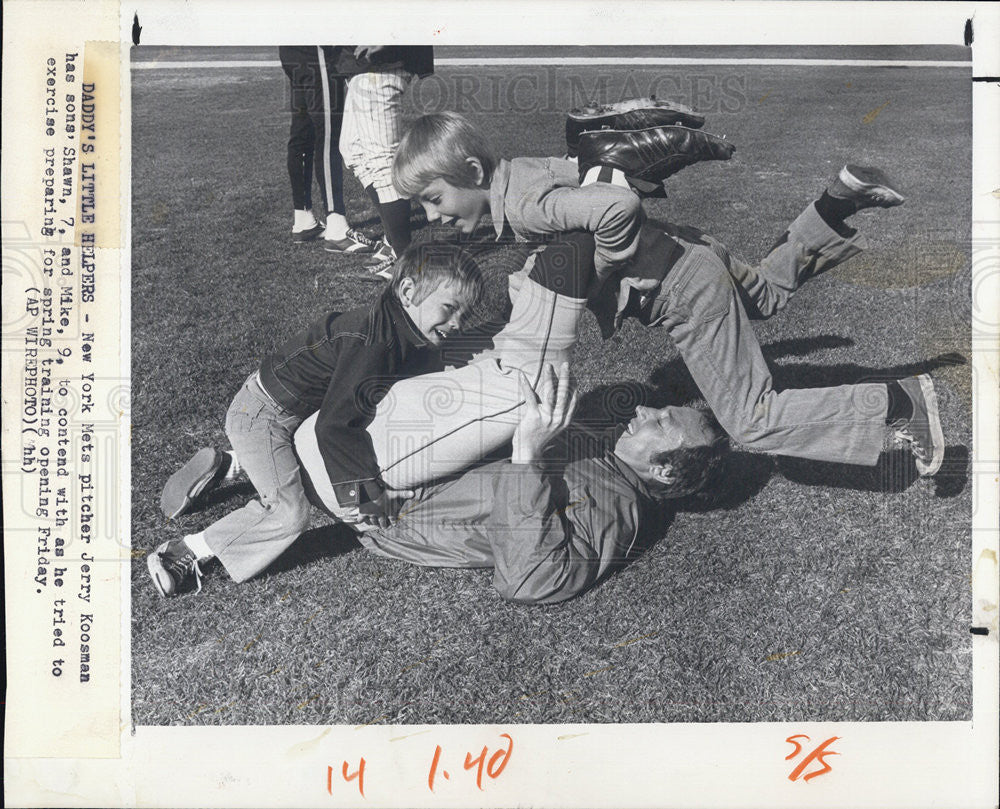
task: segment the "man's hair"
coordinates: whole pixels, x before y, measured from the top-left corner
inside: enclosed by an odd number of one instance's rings
[[[465,117],[455,112],[446,111],[422,116],[413,123],[400,142],[392,165],[392,181],[398,192],[406,197],[416,197],[434,180],[441,178],[454,187],[476,188],[475,170],[467,162],[468,158],[476,158],[482,166],[486,183],[491,179],[497,162],[494,152],[487,141]]]
[[[451,282],[457,286],[459,299],[467,315],[474,309],[482,298],[484,286],[483,278],[477,263],[471,256],[455,244],[441,241],[425,241],[411,244],[396,261],[390,286],[398,299],[400,285],[404,278],[411,278],[414,283],[413,304],[420,304],[443,283]]]
[[[657,500],[665,500],[685,497],[701,491],[708,483],[717,479],[729,447],[728,438],[710,412],[701,410],[707,425],[714,435],[714,439],[709,444],[651,453],[649,459],[651,465],[671,465],[674,482],[669,484],[653,481],[646,483],[650,493]]]

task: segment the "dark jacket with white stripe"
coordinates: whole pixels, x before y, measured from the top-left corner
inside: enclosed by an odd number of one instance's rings
[[[317,435],[321,453],[340,505],[353,506],[378,497],[383,488],[378,478],[379,468],[367,426],[373,419],[376,406],[396,380],[441,369],[439,352],[425,340],[404,310],[394,292],[388,288],[372,306],[341,313],[331,312],[279,346],[273,353],[265,357],[260,368],[261,386],[277,403],[304,419],[319,409]]]

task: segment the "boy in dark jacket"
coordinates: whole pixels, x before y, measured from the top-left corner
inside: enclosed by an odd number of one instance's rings
[[[384,509],[385,497],[372,444],[366,429],[378,402],[393,381],[440,368],[438,347],[458,330],[482,293],[482,279],[474,260],[454,245],[427,243],[410,247],[397,263],[392,283],[373,305],[343,313],[330,313],[268,355],[232,401],[225,424],[233,451],[223,453],[211,448],[202,449],[167,482],[160,504],[168,519],[182,515],[199,496],[221,480],[244,470],[261,496],[198,533],[162,543],[146,560],[155,587],[162,596],[174,595],[192,582],[200,585],[200,562],[216,557],[235,581],[241,582],[261,572],[291,544],[308,525],[309,509],[291,436],[304,418],[321,410],[324,435],[320,450],[343,516],[350,519],[359,513],[378,514]]]

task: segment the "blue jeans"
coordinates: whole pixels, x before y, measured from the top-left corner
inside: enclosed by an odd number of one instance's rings
[[[293,436],[302,419],[276,403],[261,389],[256,374],[249,378],[235,397],[227,413],[226,432],[238,459],[260,497],[212,524],[204,532],[206,542],[235,581],[242,582],[261,572],[295,541],[309,525],[310,507],[303,486],[298,462],[293,451]]]
[[[867,465],[875,464],[883,446],[888,399],[886,385],[879,383],[774,391],[773,380],[750,322],[751,317],[766,318],[781,310],[804,281],[861,252],[865,240],[857,235],[845,236],[828,227],[811,204],[792,224],[764,260],[755,267],[740,261],[715,239],[690,228],[667,230],[683,249],[669,269],[653,302],[644,310],[643,322],[667,329],[692,376],[722,427],[737,441],[753,450],[825,461]]]

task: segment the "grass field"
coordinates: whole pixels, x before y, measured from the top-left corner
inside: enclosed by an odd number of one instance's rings
[[[640,558],[579,599],[548,608],[515,607],[492,592],[489,572],[424,569],[373,557],[321,519],[269,572],[238,587],[213,567],[200,594],[160,600],[149,584],[143,557],[164,540],[198,530],[253,495],[247,483],[221,491],[205,509],[168,524],[157,507],[165,478],[202,445],[226,446],[221,420],[240,383],[275,344],[325,311],[365,304],[379,292],[356,258],[330,256],[317,246],[290,245],[291,204],[285,167],[286,80],[279,69],[150,70],[133,72],[132,471],[132,716],[136,724],[731,722],[810,720],[960,720],[971,716],[970,557],[972,395],[970,320],[971,101],[969,71],[895,68],[719,67],[634,69],[602,67],[445,68],[408,96],[410,113],[452,107],[470,112],[504,156],[561,153],[563,113],[592,88],[611,100],[653,88],[704,109],[709,127],[738,145],[732,162],[689,167],[670,181],[670,199],[646,203],[650,218],[698,225],[754,261],[846,160],[884,165],[908,193],[905,207],[855,217],[872,249],[805,286],[786,312],[756,328],[780,388],[835,384],[930,370],[936,376],[948,449],[944,469],[934,481],[915,480],[908,460],[893,452],[874,470],[736,452],[715,501],[663,517]],[[603,405],[686,403],[699,396],[664,333],[630,324],[605,344],[589,318],[575,357],[585,417],[598,418]],[[352,178],[347,185],[349,216],[374,236],[378,218]],[[521,253],[510,248],[485,260],[494,301]]]

